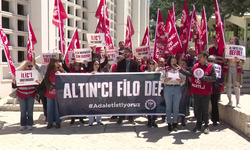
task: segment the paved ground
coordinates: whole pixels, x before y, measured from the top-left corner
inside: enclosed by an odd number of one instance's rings
[[[111,120],[108,118],[103,118],[103,123],[107,124],[102,127],[96,125],[88,128],[87,124],[82,125],[78,121],[72,126],[69,125],[69,120],[64,120],[60,129],[53,128],[48,130],[44,121],[44,118],[41,112],[34,112],[35,128],[30,131],[27,130],[23,131],[19,131],[19,120],[20,112],[0,111],[0,150],[28,150],[30,149],[35,150],[39,149],[44,150],[73,150],[84,149],[88,150],[91,149],[114,150],[118,149],[125,150],[148,150],[160,149],[169,150],[179,149],[184,150],[192,150],[190,149],[198,150],[202,149],[203,150],[237,150],[235,149],[244,150],[250,150],[250,139],[236,131],[222,121],[217,127],[210,126],[211,131],[209,135],[204,135],[202,132],[194,133],[190,130],[196,125],[192,117],[189,118],[187,126],[183,128],[179,126],[180,131],[168,133],[166,123],[161,123],[161,119],[159,117],[158,122],[159,128],[149,128],[145,126],[147,119],[143,117],[140,117],[135,120],[136,124],[133,125],[126,122],[122,125],[117,125],[115,120]]]

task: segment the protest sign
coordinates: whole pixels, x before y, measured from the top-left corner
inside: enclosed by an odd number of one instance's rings
[[[41,56],[42,61],[42,65],[48,65],[49,63],[51,58],[54,58],[59,59],[59,53],[42,53]]]
[[[161,92],[160,73],[98,73],[94,74],[87,73],[83,74],[71,73],[62,73],[57,75],[56,76],[56,92],[59,109],[60,118],[72,117],[91,116],[104,116],[145,115],[164,115],[166,111],[163,104],[164,100],[159,93]]]
[[[108,50],[107,52],[108,62],[110,65],[115,64],[117,64],[117,59],[116,58],[118,54],[118,50]],[[104,63],[105,59],[105,53],[101,53],[102,60]]]
[[[221,65],[215,64],[213,64],[214,67],[216,72],[217,78],[221,78],[221,74],[222,70]]]
[[[86,48],[84,49],[76,49],[74,50],[75,58],[76,61],[81,63],[85,61],[86,59],[87,62],[91,62],[92,60],[92,50],[90,48]]]
[[[68,55],[69,63],[73,63],[75,60],[75,56],[74,51],[68,51]]]
[[[236,45],[226,45],[225,56],[225,58],[232,59],[234,59],[236,57],[240,59],[241,59],[245,60],[246,58],[246,50],[244,46]]]
[[[36,83],[36,80],[38,80],[38,71],[36,70],[26,70],[24,71],[16,71],[16,82],[17,86],[21,86],[34,85],[38,85],[38,83]]]
[[[89,46],[89,47],[93,47],[95,45],[97,47],[102,47],[106,46],[106,43],[104,33],[87,33],[87,38]]]
[[[149,45],[147,46],[142,46],[135,49],[135,57],[140,58],[147,57],[149,60],[151,57],[151,50]]]

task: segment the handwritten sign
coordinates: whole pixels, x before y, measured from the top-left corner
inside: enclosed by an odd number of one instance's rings
[[[36,80],[38,80],[38,71],[36,70],[28,70],[26,71],[16,71],[16,82],[17,86],[21,86],[34,85],[38,85],[38,83],[36,83]]]
[[[90,47],[94,47],[92,46],[96,45],[96,47],[101,47],[106,46],[106,43],[104,33],[97,33],[95,34],[91,33],[87,33],[87,38],[89,46]]]
[[[213,64],[214,67],[216,72],[217,78],[221,78],[221,74],[222,70],[220,65],[216,64]]]
[[[68,51],[68,55],[69,63],[73,63],[75,60],[75,56],[74,51]]]
[[[135,57],[140,58],[147,57],[149,60],[151,56],[151,53],[150,46],[142,46],[135,49]]]
[[[118,50],[108,50],[107,52],[108,62],[110,65],[115,64],[117,64],[117,59],[116,59],[118,54]],[[103,63],[105,60],[105,53],[101,53]]]
[[[89,48],[86,48],[82,49],[76,49],[74,50],[75,58],[76,61],[82,63],[86,60],[87,62],[91,62],[92,60],[92,52],[91,54],[92,50]]]
[[[244,46],[234,45],[226,45],[225,56],[225,58],[232,59],[234,59],[236,57],[240,59],[241,59],[245,60],[246,58],[246,50]]]
[[[53,58],[59,59],[59,53],[42,53],[41,56],[42,61],[42,65],[48,65],[52,57]]]

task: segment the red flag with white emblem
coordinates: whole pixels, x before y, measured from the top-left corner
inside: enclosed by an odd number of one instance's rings
[[[133,57],[132,42],[132,37],[134,34],[134,29],[132,23],[132,22],[129,16],[127,18],[126,36],[125,39],[125,47],[129,47],[132,51],[131,56],[132,59]]]
[[[223,56],[225,45],[224,30],[224,26],[222,21],[220,12],[218,4],[218,2],[219,1],[215,0],[215,9],[216,25],[216,39],[218,46],[218,54],[222,56]]]
[[[6,35],[3,30],[1,24],[0,26],[0,34],[4,49],[5,55],[7,59],[8,65],[10,69],[13,76],[15,76],[15,72],[16,70],[11,57],[10,54],[9,49],[8,45],[9,47],[9,42]]]
[[[203,5],[203,9],[201,23],[201,29],[200,44],[200,50],[203,51],[205,50],[205,45],[208,44],[208,37],[207,24],[206,15],[205,8]]]
[[[195,34],[195,51],[197,55],[201,50],[200,49],[200,41],[201,31],[197,18],[195,8],[195,6],[193,6],[193,24],[194,22],[193,26]]]
[[[32,57],[33,59],[32,52],[33,50],[34,52],[34,46],[37,42],[34,32],[29,19],[29,15],[27,18],[28,24],[28,34],[27,49],[27,60],[31,62],[32,62]]]
[[[161,9],[158,9],[158,13],[156,25],[155,37],[154,48],[153,55],[153,59],[157,62],[160,57],[164,57],[167,46],[167,37],[165,33],[165,28],[164,24],[160,10]]]
[[[185,53],[188,46],[188,38],[189,34],[188,36],[189,26],[189,14],[186,0],[185,0],[183,8],[181,22],[180,32],[179,36],[180,34],[180,39],[182,43],[182,48],[181,53]]]
[[[63,19],[66,19],[67,17],[67,15],[65,11],[62,3],[61,0],[55,0],[53,14],[53,18],[52,22],[55,26],[59,28],[60,42],[60,47],[61,53],[63,53],[64,55],[65,47],[64,31],[63,28]]]
[[[80,49],[80,44],[78,35],[78,31],[76,28],[71,39],[71,41],[65,54],[64,59],[65,60],[67,65],[69,66],[69,61],[68,52],[70,51],[74,51],[74,49]]]
[[[149,32],[149,27],[147,26],[144,36],[141,46],[145,46],[150,45],[150,41]]]

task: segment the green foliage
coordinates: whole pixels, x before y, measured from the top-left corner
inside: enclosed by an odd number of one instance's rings
[[[250,49],[248,48],[247,47],[246,53],[246,57],[250,57]]]

